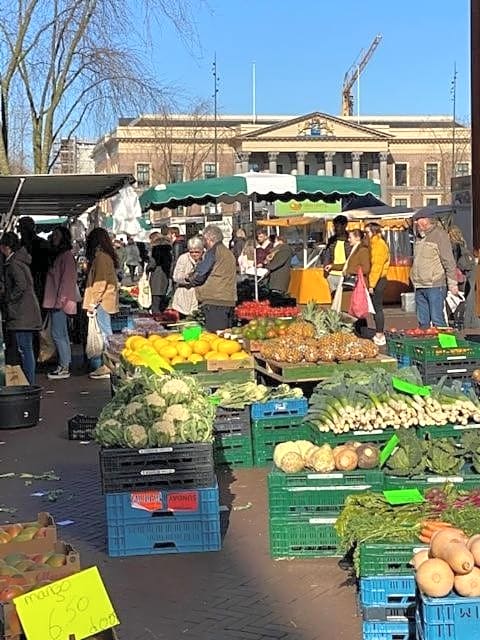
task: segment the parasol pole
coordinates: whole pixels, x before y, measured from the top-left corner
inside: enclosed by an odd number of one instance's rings
[[[307,267],[308,254],[307,249],[308,238],[307,233],[307,225],[303,225],[303,268],[306,269]]]
[[[258,301],[258,286],[257,271],[256,248],[256,224],[254,212],[253,195],[249,198],[250,215],[250,219],[252,223],[253,234],[254,254],[254,282],[255,300]]]

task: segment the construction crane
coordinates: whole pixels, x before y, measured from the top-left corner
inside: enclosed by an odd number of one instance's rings
[[[345,75],[342,90],[342,116],[352,116],[353,112],[354,102],[352,93],[352,89],[354,85],[358,80],[379,44],[382,39],[382,35],[378,34],[373,40],[367,51],[362,50],[357,59],[352,65]]]

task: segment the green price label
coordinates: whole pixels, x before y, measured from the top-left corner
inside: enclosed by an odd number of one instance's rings
[[[458,347],[457,339],[455,335],[451,334],[445,334],[439,333],[438,336],[438,341],[441,347],[444,348],[454,348]]]
[[[390,505],[397,505],[408,504],[421,503],[425,501],[424,497],[418,489],[401,489],[397,490],[386,490],[382,492],[385,498]]]
[[[401,379],[396,377],[392,377],[392,384],[393,388],[404,393],[411,395],[428,396],[431,394],[431,390],[429,386],[421,386],[413,384]]]
[[[398,436],[395,433],[388,441],[380,453],[379,457],[380,467],[384,465],[387,460],[392,454],[399,442]]]

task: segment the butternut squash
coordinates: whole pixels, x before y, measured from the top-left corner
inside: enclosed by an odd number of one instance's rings
[[[462,530],[454,528],[448,528],[444,529],[440,529],[431,536],[430,547],[430,557],[434,558],[441,557],[441,554],[445,546],[451,542],[460,542],[466,544],[468,539],[464,532]]]
[[[454,579],[454,589],[460,596],[471,597],[480,597],[480,570],[478,567],[474,567],[470,573],[465,575],[456,575]]]
[[[480,567],[480,536],[475,536],[473,537],[477,539],[472,542],[469,541],[469,543],[468,547],[473,556],[476,567]]]
[[[444,597],[450,593],[454,585],[454,574],[451,568],[444,560],[438,559],[428,559],[419,566],[416,572],[416,582],[421,592],[430,597]]]
[[[414,555],[411,560],[410,563],[414,568],[416,571],[420,566],[422,564],[429,559],[429,556],[428,549],[423,549],[414,554]]]
[[[467,548],[470,550],[473,544],[479,540],[480,540],[480,534],[476,534],[469,538],[467,545]]]
[[[449,542],[437,553],[436,557],[447,562],[448,564],[455,573],[460,575],[469,574],[475,566],[475,563],[473,555],[467,548],[463,542]]]

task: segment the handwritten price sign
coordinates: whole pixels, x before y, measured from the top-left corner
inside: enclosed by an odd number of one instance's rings
[[[13,599],[22,625],[28,640],[68,640],[73,635],[76,640],[81,640],[119,624],[119,622],[97,568],[93,567],[25,594]]]

